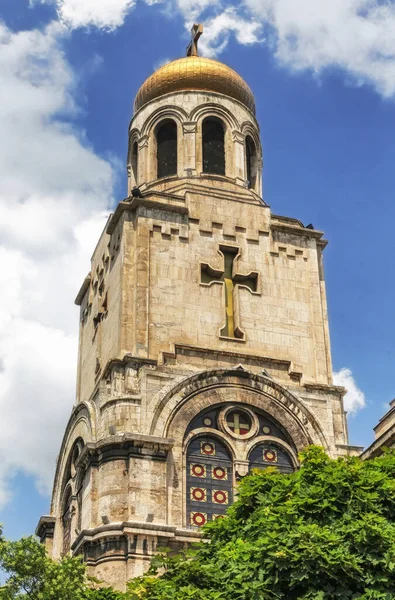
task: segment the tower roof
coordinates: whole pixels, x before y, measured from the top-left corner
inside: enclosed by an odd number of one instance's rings
[[[255,114],[255,102],[253,93],[248,85],[238,73],[223,63],[212,59],[192,55],[171,62],[161,67],[150,76],[143,84],[136,95],[135,106],[136,111],[148,102],[168,93],[182,91],[204,91],[221,93],[239,101]]]

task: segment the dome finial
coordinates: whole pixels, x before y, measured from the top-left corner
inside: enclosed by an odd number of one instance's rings
[[[198,41],[201,36],[203,33],[203,24],[194,24],[191,30],[191,33],[192,39],[190,43],[187,48],[187,56],[199,56],[198,51]]]

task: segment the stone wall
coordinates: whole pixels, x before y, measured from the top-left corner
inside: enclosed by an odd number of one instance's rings
[[[348,445],[346,420],[343,405],[344,389],[333,385],[322,253],[326,243],[321,232],[304,226],[299,220],[274,215],[261,197],[262,155],[256,118],[240,103],[218,94],[192,92],[171,94],[147,104],[133,117],[129,132],[129,193],[137,183],[142,194],[120,202],[107,224],[92,257],[91,269],[75,301],[80,305],[80,339],[76,403],[63,440],[57,465],[50,517],[41,520],[37,532],[56,558],[66,551],[62,518],[67,503],[71,516],[71,552],[82,554],[92,574],[122,589],[127,579],[142,573],[159,546],[179,549],[200,537],[191,527],[187,511],[186,454],[190,441],[209,433],[226,444],[238,477],[247,474],[251,452],[261,444],[273,442],[286,451],[294,468],[298,466],[298,453],[309,444],[320,444],[333,457],[357,452]],[[190,424],[203,410],[237,406],[272,418],[286,435],[280,440],[258,430],[247,439],[232,437],[224,428],[188,430]],[[207,115],[222,118],[226,129],[226,176],[202,174],[201,135],[202,121]],[[178,175],[157,180],[155,161],[155,127],[164,118],[174,118],[178,128]],[[246,187],[245,135],[255,139],[259,172],[254,190]],[[131,148],[138,143],[138,174],[133,169]],[[224,283],[225,260],[232,262]]]

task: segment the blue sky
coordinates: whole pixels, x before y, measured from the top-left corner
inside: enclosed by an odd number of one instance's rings
[[[395,133],[395,3],[376,0],[321,0],[318,11],[316,0],[246,0],[242,2],[176,0],[169,2],[114,0],[0,0],[0,258],[3,288],[0,303],[0,520],[10,538],[33,532],[40,515],[49,511],[49,493],[57,451],[74,399],[78,312],[72,301],[89,267],[89,257],[109,210],[126,194],[125,166],[128,127],[134,97],[141,83],[161,62],[183,56],[192,20],[199,19],[205,23],[202,51],[229,64],[245,78],[255,93],[264,150],[264,198],[276,214],[296,217],[324,231],[330,243],[324,253],[334,369],[338,380],[349,386],[348,406],[353,412],[349,419],[351,443],[367,446],[373,439],[372,429],[395,395],[394,370],[395,333],[394,302]]]

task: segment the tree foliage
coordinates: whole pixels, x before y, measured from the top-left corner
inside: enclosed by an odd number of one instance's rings
[[[68,556],[59,561],[52,560],[48,555],[44,546],[34,537],[23,538],[18,541],[12,542],[4,540],[0,529],[0,567],[5,573],[7,577],[6,583],[0,589],[0,600],[123,600],[126,595],[120,594],[109,588],[101,589],[92,589],[93,582],[87,577],[85,567],[80,558],[75,558]]]
[[[395,456],[393,452],[365,462],[357,458],[329,459],[322,449],[310,446],[301,456],[302,468],[292,475],[282,475],[273,468],[255,472],[240,483],[237,499],[224,518],[205,526],[206,542],[202,542],[187,556],[173,558],[165,555],[156,559],[147,575],[130,582],[130,592],[132,600],[395,600]],[[167,571],[158,578],[158,569],[164,567]]]

